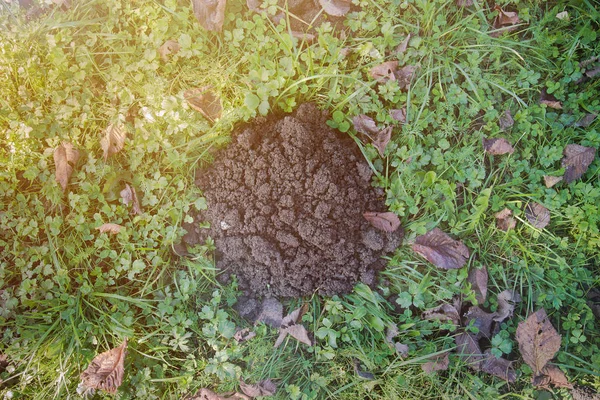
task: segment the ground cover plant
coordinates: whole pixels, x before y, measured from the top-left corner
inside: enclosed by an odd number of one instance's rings
[[[83,394],[103,398],[166,398],[211,399],[267,396],[284,399],[523,398],[597,398],[600,387],[599,174],[599,4],[593,1],[363,0],[310,1],[192,1],[137,2],[109,0],[35,2],[0,0],[0,152],[5,168],[0,171],[0,392],[5,398],[73,398]],[[181,243],[188,224],[206,225],[193,217],[211,206],[195,182],[196,171],[218,161],[233,132],[256,117],[288,113],[310,101],[330,115],[327,125],[351,136],[372,173],[371,186],[384,190],[383,202],[403,225],[404,237],[372,285],[357,283],[350,293],[287,299],[255,299],[257,312],[249,319],[235,276],[224,284],[218,279],[212,238],[191,247]]]

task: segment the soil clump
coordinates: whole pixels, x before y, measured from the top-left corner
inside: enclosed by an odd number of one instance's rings
[[[375,229],[362,217],[365,211],[386,211],[382,190],[370,186],[372,172],[352,138],[326,126],[327,116],[311,104],[302,104],[292,115],[261,119],[233,134],[231,143],[221,151],[213,164],[197,172],[196,184],[202,189],[209,208],[194,216],[195,223],[183,226],[188,232],[183,240],[188,244],[203,243],[209,236],[214,239],[216,266],[222,272],[218,278],[226,282],[233,273],[237,276],[240,289],[253,296],[260,295],[290,297],[309,295],[316,291],[325,296],[347,292],[359,281],[370,285],[375,282],[376,272],[384,268],[385,262],[380,257],[391,252],[402,242],[402,228],[391,234]],[[210,228],[198,228],[200,221],[210,222]]]

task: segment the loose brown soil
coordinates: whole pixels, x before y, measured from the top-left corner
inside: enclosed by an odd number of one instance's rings
[[[280,118],[262,119],[232,135],[232,143],[218,154],[211,167],[198,171],[196,183],[203,191],[209,208],[195,217],[195,221],[209,221],[210,229],[185,226],[188,233],[184,239],[188,244],[203,243],[209,235],[214,239],[216,248],[216,265],[222,272],[220,279],[227,280],[232,273],[237,276],[241,289],[252,295],[295,297],[318,292],[325,295],[347,292],[359,281],[374,284],[376,272],[385,267],[381,256],[391,252],[399,245],[402,236],[401,229],[391,234],[376,230],[361,215],[366,211],[386,211],[382,191],[371,187],[371,171],[353,140],[345,134],[333,130],[326,125],[327,117],[313,105],[304,104],[293,114]]]

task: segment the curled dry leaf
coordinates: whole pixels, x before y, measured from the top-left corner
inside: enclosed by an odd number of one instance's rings
[[[484,338],[491,339],[492,333],[492,326],[495,313],[488,313],[476,306],[474,306],[469,308],[469,309],[465,315],[464,322],[463,326],[474,326],[478,328],[478,332],[472,335],[478,340]]]
[[[235,339],[237,343],[242,343],[251,339],[255,337],[256,333],[248,328],[243,328],[245,329],[238,330],[234,335],[234,341]]]
[[[310,339],[306,330],[303,325],[297,323],[306,312],[309,306],[305,304],[301,307],[296,309],[282,319],[279,329],[279,335],[274,345],[275,348],[279,347],[283,342],[288,334],[301,342],[310,346],[312,345],[312,341]]]
[[[392,212],[364,212],[363,217],[374,227],[380,230],[390,233],[396,231],[400,226],[400,221],[397,215]]]
[[[474,335],[468,332],[463,332],[455,337],[455,342],[457,346],[456,352],[468,366],[475,370],[479,370],[481,362],[483,359],[482,353],[477,339]]]
[[[390,115],[393,119],[402,123],[406,123],[406,108],[401,108],[403,109],[394,109],[390,110]]]
[[[72,144],[65,142],[58,146],[54,152],[55,174],[55,179],[62,186],[63,191],[67,189],[68,182],[72,174],[75,165],[79,159],[80,155],[78,150],[74,148]]]
[[[475,294],[476,299],[478,304],[482,304],[486,301],[487,293],[488,273],[487,269],[484,265],[482,268],[472,268],[469,273],[468,277],[468,281],[471,285],[471,287]]]
[[[220,98],[213,93],[210,86],[206,86],[199,88],[191,89],[184,91],[184,97],[192,108],[202,114],[203,116],[211,121],[214,121],[221,117],[222,109]]]
[[[319,0],[320,5],[326,13],[333,16],[340,17],[346,15],[350,11],[351,1],[349,0]]]
[[[86,370],[80,375],[81,381],[80,386],[84,393],[92,393],[96,390],[102,390],[111,394],[115,394],[123,379],[124,373],[124,359],[126,354],[127,340],[126,338],[122,344],[118,347],[102,353],[96,356],[91,362]]]
[[[140,205],[137,194],[134,187],[126,184],[124,188],[120,193],[122,199],[125,205],[132,204],[132,208],[131,213],[134,215],[141,215],[142,211]]]
[[[503,231],[507,231],[515,228],[516,224],[516,220],[512,216],[512,210],[506,208],[501,211],[495,214],[496,222],[497,227]]]
[[[561,337],[550,322],[544,309],[540,309],[529,316],[526,320],[519,323],[516,332],[516,340],[518,343],[520,352],[526,364],[530,366],[536,376],[539,374],[560,348],[561,342]]]
[[[112,223],[106,223],[94,229],[101,231],[99,232],[103,233],[118,234],[124,227],[118,224]]]
[[[402,54],[407,50],[408,46],[411,36],[410,32],[403,41],[397,46],[395,50],[396,54]]]
[[[181,47],[177,41],[169,39],[161,46],[159,48],[158,52],[164,62],[168,61],[171,55],[178,53]]]
[[[353,126],[356,131],[365,135],[370,136],[377,133],[379,130],[375,122],[372,118],[366,115],[362,114],[353,117]]]
[[[422,314],[422,318],[428,320],[436,319],[442,321],[452,321],[456,327],[460,326],[460,317],[459,313],[458,308],[450,304],[442,304],[442,305],[432,309],[424,311]]]
[[[499,31],[492,32],[491,35],[493,37],[499,37],[502,33],[507,32],[511,32],[517,28],[515,25],[519,23],[519,18],[517,12],[510,12],[502,10],[497,4],[494,9],[499,13],[493,21],[493,29]]]
[[[526,207],[525,213],[526,217],[531,224],[535,227],[539,229],[543,229],[549,224],[550,220],[550,213],[548,209],[538,203],[534,202],[535,203],[528,203]]]
[[[510,143],[506,139],[502,138],[498,138],[490,139],[484,138],[482,139],[484,150],[488,153],[494,155],[512,154],[514,151],[514,149]]]
[[[554,109],[562,109],[562,103],[555,98],[552,94],[548,94],[545,88],[541,91],[540,98],[540,104],[544,104],[548,107]]]
[[[390,80],[396,80],[396,71],[398,67],[398,61],[388,61],[374,67],[370,70],[370,74],[377,82],[384,83]]]
[[[409,351],[409,347],[407,345],[397,342],[393,340],[399,333],[397,325],[393,324],[389,324],[386,330],[386,334],[385,341],[390,348],[394,348],[397,354],[403,357],[407,355]]]
[[[444,371],[448,369],[449,365],[449,361],[448,352],[435,356],[432,360],[425,363],[421,365],[422,370],[428,374],[430,374],[435,371]]]
[[[400,89],[404,89],[409,87],[417,67],[412,65],[408,65],[396,70],[394,74]]]
[[[206,30],[220,32],[223,26],[225,15],[226,0],[192,0],[193,11],[195,16],[198,21]]]
[[[564,388],[573,389],[573,385],[569,381],[565,374],[556,366],[552,364],[547,364],[542,370],[540,374],[532,377],[532,385],[548,390],[550,390],[550,385],[551,385],[557,388]]]
[[[271,396],[275,394],[277,390],[277,385],[270,379],[266,379],[252,385],[245,383],[242,379],[240,382],[240,387],[243,393],[248,396],[252,398],[260,396]]]
[[[373,145],[378,151],[380,156],[383,158],[385,153],[386,148],[391,139],[391,134],[393,129],[392,125],[383,129],[377,133],[373,141]]]
[[[506,130],[510,128],[514,125],[514,120],[511,114],[510,109],[507,109],[502,115],[499,119],[499,125],[502,130]]]
[[[597,118],[597,114],[593,113],[588,113],[577,122],[573,125],[576,127],[587,127],[591,125],[593,121]]]
[[[581,178],[595,158],[596,149],[591,147],[587,147],[576,144],[568,144],[564,150],[564,157],[562,160],[562,166],[565,168],[564,179],[566,183],[570,183],[575,180]]]
[[[498,308],[496,312],[495,311],[494,321],[501,322],[507,319],[512,317],[515,307],[515,303],[521,302],[521,297],[519,293],[511,290],[505,290],[498,294],[497,298],[498,304]]]
[[[514,382],[516,379],[516,374],[512,366],[512,362],[503,358],[497,358],[491,354],[491,350],[487,349],[484,354],[484,357],[480,365],[480,369],[484,372],[495,376],[504,380],[508,382]]]
[[[455,269],[463,267],[470,256],[468,248],[461,242],[453,239],[437,227],[431,231],[423,235],[416,238],[415,242],[412,246],[413,251],[423,256],[430,262],[436,266],[443,269]]]
[[[554,186],[558,183],[563,180],[563,177],[549,176],[544,176],[543,179],[544,179],[544,183],[547,188],[550,188]]]
[[[107,128],[103,137],[100,143],[103,150],[103,156],[105,161],[111,156],[117,153],[123,149],[126,137],[126,131],[124,126],[114,124],[110,124]]]

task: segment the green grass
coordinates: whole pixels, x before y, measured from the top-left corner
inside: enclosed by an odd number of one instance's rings
[[[447,0],[354,0],[357,10],[347,16],[345,38],[325,24],[312,45],[291,38],[287,27],[246,11],[245,0],[229,0],[223,34],[205,32],[194,19],[188,1],[142,2],[91,0],[29,20],[17,6],[0,2],[0,159],[5,166],[0,175],[0,351],[11,363],[0,374],[0,394],[17,398],[65,398],[75,396],[80,374],[95,355],[130,339],[119,398],[172,399],[208,387],[219,392],[237,390],[240,376],[251,383],[270,377],[278,381],[280,399],[561,398],[569,394],[564,388],[548,395],[530,385],[531,370],[520,360],[514,336],[517,324],[533,311],[544,307],[563,340],[555,361],[573,382],[600,389],[600,324],[585,301],[588,290],[599,287],[600,245],[600,163],[597,157],[581,180],[547,189],[542,176],[560,174],[563,147],[570,143],[600,147],[599,120],[584,129],[573,124],[587,113],[600,113],[600,79],[579,83],[581,62],[599,54],[600,3],[592,1],[499,1],[500,6],[520,13],[520,30],[494,38],[490,36],[494,4],[481,2],[464,9]],[[171,249],[184,233],[181,227],[187,212],[203,206],[193,181],[195,168],[212,161],[237,124],[273,110],[289,112],[304,101],[314,101],[339,117],[329,122],[354,135],[349,123],[354,115],[370,114],[381,126],[394,123],[387,110],[407,107],[407,124],[397,125],[383,160],[372,146],[362,142],[361,150],[376,173],[374,184],[385,188],[387,206],[400,217],[406,229],[405,243],[392,255],[376,289],[358,285],[352,294],[330,298],[311,296],[303,324],[314,334],[327,327],[329,333],[309,348],[290,339],[275,350],[276,330],[258,325],[255,339],[238,345],[231,338],[235,328],[248,326],[232,308],[237,299],[236,284],[218,285],[209,244],[191,249],[192,259],[175,258]],[[420,367],[430,356],[454,349],[454,331],[448,324],[420,319],[420,313],[458,296],[474,296],[466,283],[468,269],[440,271],[412,252],[409,245],[416,237],[437,226],[463,241],[472,252],[469,268],[487,266],[491,281],[486,309],[495,310],[497,293],[512,288],[523,296],[513,318],[503,324],[501,334],[511,342],[518,378],[514,385],[469,369],[453,352],[449,370],[428,376]],[[184,103],[184,90],[208,85],[222,97],[224,116],[212,125]],[[395,81],[377,85],[367,72],[374,66],[393,59],[418,68],[409,90],[399,90]],[[64,140],[73,143],[82,155],[64,195],[55,180],[52,151]],[[105,127],[118,121],[125,124],[129,136],[123,151],[103,161],[100,140]],[[533,200],[551,209],[551,223],[544,231],[531,227],[524,215],[524,206]],[[118,198],[121,182],[133,183],[143,204],[144,215],[132,216]],[[489,156],[482,151],[481,138],[505,136],[517,150],[510,156]],[[384,341],[388,324],[397,324],[401,332],[395,340],[410,346],[408,357],[399,357]],[[518,228],[507,233],[496,228],[493,214],[507,207],[514,211]],[[170,38],[180,41],[182,51],[164,63],[156,49]],[[543,87],[564,103],[560,112],[537,103]],[[127,227],[115,237],[99,233],[95,228],[110,221]],[[516,125],[502,133],[497,119],[510,108]],[[406,53],[394,56],[394,49],[409,33],[413,35]],[[356,359],[376,380],[364,380],[353,371]],[[570,20],[557,20],[556,13],[567,10]],[[285,303],[289,311],[301,301]]]

